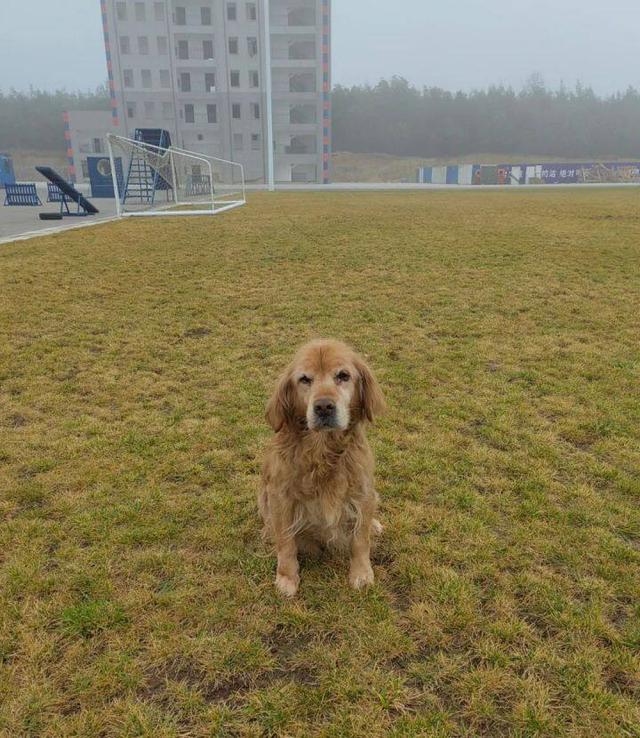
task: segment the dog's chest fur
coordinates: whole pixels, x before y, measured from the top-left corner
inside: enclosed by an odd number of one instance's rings
[[[298,532],[307,532],[324,543],[339,546],[344,545],[361,519],[362,500],[370,489],[370,476],[367,464],[358,463],[356,459],[370,459],[370,452],[364,433],[355,433],[345,439],[315,434],[303,439],[286,453],[286,465],[292,473],[289,478],[288,493],[294,500],[294,525]]]

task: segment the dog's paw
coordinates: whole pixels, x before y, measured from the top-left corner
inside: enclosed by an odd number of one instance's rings
[[[372,535],[377,536],[382,535],[384,528],[381,522],[377,519],[373,519],[371,525],[371,531]]]
[[[374,573],[371,566],[368,562],[366,565],[360,564],[351,566],[349,577],[349,582],[352,588],[356,590],[360,590],[366,588],[374,583]]]
[[[294,578],[283,575],[277,575],[275,584],[279,593],[286,597],[294,597],[298,591],[299,581],[299,577]]]

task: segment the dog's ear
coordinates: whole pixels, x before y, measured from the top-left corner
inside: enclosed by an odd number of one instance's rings
[[[294,396],[291,372],[289,368],[280,378],[266,408],[266,417],[267,421],[276,432],[280,431],[284,425],[292,421],[294,416]]]
[[[384,411],[386,407],[385,399],[379,384],[371,369],[361,357],[357,356],[355,362],[359,377],[360,404],[363,417],[372,422],[376,416]]]

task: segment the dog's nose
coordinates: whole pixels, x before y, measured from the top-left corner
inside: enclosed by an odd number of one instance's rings
[[[335,402],[326,398],[322,398],[314,402],[314,411],[317,416],[324,419],[330,417],[335,413],[336,407]]]

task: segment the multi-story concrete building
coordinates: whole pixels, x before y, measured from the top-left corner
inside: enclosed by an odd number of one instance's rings
[[[191,150],[244,163],[248,182],[265,182],[268,173],[267,64],[271,67],[275,182],[329,182],[331,132],[330,79],[330,0],[101,0],[112,109],[112,131],[131,138],[136,127],[167,128],[175,145]],[[267,60],[267,32],[272,56]],[[264,8],[270,7],[268,23]]]

